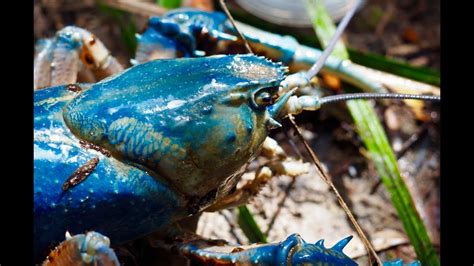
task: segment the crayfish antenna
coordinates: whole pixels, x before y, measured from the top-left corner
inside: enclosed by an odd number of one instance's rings
[[[332,37],[329,43],[321,55],[313,66],[306,73],[306,78],[309,80],[317,74],[322,68],[327,59],[335,48],[337,42],[340,38],[343,32],[351,19],[360,5],[362,0],[357,0],[355,4],[352,7],[346,14],[338,26],[335,33]]]
[[[339,102],[344,101],[366,99],[364,100],[377,99],[387,99],[410,100],[438,101],[441,100],[440,96],[429,95],[407,94],[383,93],[349,93],[351,94],[333,95],[320,98],[316,96],[303,96],[299,97],[295,96],[291,96],[287,102],[285,108],[284,116],[291,114],[298,114],[305,110],[308,111],[313,111],[317,110],[322,106],[327,104]]]

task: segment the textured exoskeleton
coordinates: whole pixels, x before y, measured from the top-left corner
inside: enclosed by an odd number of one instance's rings
[[[53,87],[35,92],[35,124],[34,144],[35,154],[34,188],[35,242],[36,259],[40,259],[50,244],[61,240],[65,231],[80,232],[95,230],[108,236],[115,243],[122,243],[156,231],[164,230],[174,222],[201,211],[232,192],[247,163],[256,156],[270,130],[279,126],[277,119],[285,114],[285,104],[291,94],[277,95],[279,87],[285,77],[285,67],[253,55],[234,55],[154,61],[138,65],[93,85],[70,85]],[[236,250],[235,254],[214,252],[191,242],[179,245],[182,254],[232,262],[257,263],[267,260],[268,264],[285,263],[290,260],[296,264],[332,262],[336,265],[354,265],[353,261],[341,252],[351,238],[346,238],[331,249],[325,249],[321,242],[308,244],[295,234],[279,244],[271,244]],[[296,245],[299,249],[290,249]]]
[[[219,56],[153,61],[137,65],[119,74],[94,84],[72,84],[53,87],[35,92],[35,166],[34,175],[35,255],[38,260],[42,258],[51,244],[61,241],[66,230],[76,233],[95,230],[108,236],[116,245],[157,231],[164,231],[174,223],[205,210],[232,193],[248,163],[258,154],[270,130],[280,126],[277,120],[289,113],[296,113],[287,106],[292,92],[288,88],[310,82],[297,75],[285,77],[286,68],[265,58],[252,55]],[[140,63],[153,58],[184,56],[199,56],[213,52],[201,53],[200,46],[204,45],[217,53],[221,47],[217,41],[236,41],[224,16],[197,11],[172,12],[163,19],[152,18],[147,31],[141,37],[136,59]],[[291,263],[295,265],[326,263],[337,265],[355,265],[353,261],[341,251],[351,238],[344,239],[328,250],[321,241],[314,244],[307,243],[295,234],[280,243],[237,248],[233,250],[218,251],[201,241],[188,241],[176,245],[180,253],[200,259],[208,258],[221,263],[282,264]],[[314,52],[288,41],[289,46],[275,46],[274,51],[285,63],[301,56],[299,63],[311,57],[314,63]],[[260,36],[257,31],[248,31],[246,36],[258,45]],[[329,62],[329,69],[343,67],[342,62]],[[264,41],[270,48],[275,40],[281,41],[282,36]],[[202,39],[203,29],[208,38]]]
[[[198,239],[179,243],[176,243],[174,247],[182,254],[196,261],[201,262],[205,265],[269,265],[267,266],[288,264],[293,265],[313,265],[319,263],[324,263],[328,265],[346,265],[350,266],[358,265],[342,252],[343,248],[348,244],[352,237],[352,235],[341,240],[332,247],[327,249],[324,245],[324,240],[320,240],[314,244],[305,242],[298,234],[293,234],[283,241],[276,243],[261,245],[258,244],[247,246],[218,245],[223,241],[218,242]],[[120,265],[114,253],[110,248],[108,238],[96,232],[90,232],[85,235],[67,236],[67,239],[58,246],[50,255],[44,263],[43,266],[63,265],[67,262],[72,262],[86,265],[90,263],[96,263],[93,265],[109,265],[113,266]],[[393,266],[389,262],[386,266]]]
[[[137,36],[138,45],[135,57],[132,61],[134,64],[141,63],[154,59],[203,56],[205,55],[245,53],[245,48],[235,29],[223,13],[217,12],[209,12],[186,8],[171,10],[163,16],[150,18],[146,31],[142,34]],[[38,41],[35,59],[35,89],[67,83],[74,83],[77,79],[83,82],[90,82],[101,79],[108,75],[116,73],[122,70],[122,66],[111,56],[100,40],[88,31],[77,27],[69,26],[58,32],[54,38]],[[376,92],[386,92],[386,87],[397,92],[418,94],[423,93],[433,93],[439,96],[439,88],[367,68],[353,63],[348,60],[343,61],[330,56],[325,63],[324,72],[330,73],[351,84],[365,91]],[[250,44],[254,52],[271,59],[285,63],[293,71],[307,70],[321,56],[322,52],[314,48],[299,44],[295,38],[271,33],[237,22],[238,27]]]
[[[244,43],[239,38],[235,29],[223,13],[219,12],[209,12],[185,8],[171,10],[163,16],[150,18],[147,28],[143,34],[137,36],[138,47],[136,57],[134,62],[141,63],[157,58],[184,57],[220,54],[246,53]],[[412,93],[416,94],[427,93],[439,95],[439,88],[411,80],[405,79],[358,65],[348,60],[343,60],[330,56],[325,62],[322,71],[336,76],[342,80],[367,92],[387,92],[386,88],[401,93]],[[317,61],[323,51],[308,46],[302,45],[292,36],[283,36],[258,29],[240,22],[236,22],[238,29],[246,39],[254,52],[276,61],[282,62],[288,66],[292,72],[306,70]]]
[[[290,95],[283,96],[274,104],[265,96],[269,93],[274,96],[284,76],[284,67],[259,57],[248,55],[235,56],[218,56],[207,58],[154,61],[133,67],[118,75],[91,86],[59,86],[35,92],[35,159],[34,182],[35,244],[38,255],[45,251],[50,243],[61,240],[65,231],[78,232],[93,229],[105,234],[117,243],[132,239],[159,229],[183,217],[194,214],[226,195],[235,185],[247,162],[256,155],[269,130],[279,124],[274,120]],[[63,184],[72,178],[86,178],[81,183],[68,186]]]
[[[184,8],[171,11],[160,17],[153,17],[149,20],[147,30],[141,35],[137,35],[138,44],[135,62],[140,63],[159,58],[199,56],[226,53],[246,52],[243,43],[238,41],[234,27],[222,12],[208,12]],[[266,32],[242,23],[238,23],[238,28],[249,42],[255,52],[262,54],[269,58],[285,63],[295,70],[307,69],[322,55],[321,51],[307,46],[301,45],[292,36],[283,36]],[[325,70],[337,75],[344,80],[369,91],[385,92],[382,86],[366,78],[357,69],[353,68],[349,61],[344,62],[331,56],[325,63]]]

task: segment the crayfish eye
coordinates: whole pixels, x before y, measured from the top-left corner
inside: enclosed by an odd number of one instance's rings
[[[259,106],[267,106],[273,104],[273,98],[271,94],[269,92],[263,91],[255,96],[255,103]]]

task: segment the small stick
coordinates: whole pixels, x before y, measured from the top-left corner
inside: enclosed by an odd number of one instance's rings
[[[244,42],[246,48],[248,52],[249,53],[254,54],[251,48],[246,39],[241,33],[236,25],[234,20],[227,7],[224,1],[225,0],[219,0],[221,6],[224,11],[229,19],[234,28],[239,36]]]
[[[130,12],[131,13],[139,14],[146,17],[151,16],[160,16],[166,13],[169,10],[167,9],[152,3],[144,2],[140,1],[122,0],[105,0],[104,3],[109,6]]]
[[[302,141],[307,151],[310,155],[313,161],[321,175],[323,179],[330,187],[336,196],[340,205],[346,213],[357,232],[368,252],[369,262],[371,262],[371,253],[378,265],[383,265],[375,250],[365,234],[347,205],[325,171],[324,171],[318,158],[314,152],[304,138],[299,128],[295,123],[293,115],[289,114],[288,117],[290,121],[294,127],[299,137]]]

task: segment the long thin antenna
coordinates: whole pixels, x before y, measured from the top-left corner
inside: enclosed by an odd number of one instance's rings
[[[346,14],[338,26],[335,33],[331,39],[329,43],[321,55],[313,66],[306,73],[306,77],[309,81],[313,77],[320,71],[327,59],[330,55],[334,49],[336,44],[349,22],[358,8],[362,0],[357,0],[351,8]]]
[[[319,99],[319,105],[322,106],[322,105],[336,102],[353,100],[362,99],[392,99],[407,100],[411,99],[416,100],[435,101],[439,101],[441,100],[440,96],[425,95],[409,94],[403,94],[381,93],[352,93],[348,94],[336,95],[326,96]]]
[[[236,25],[235,21],[229,11],[224,1],[225,0],[221,0],[219,1],[220,5],[226,14],[231,23],[239,36],[243,41],[248,53],[254,54],[253,53],[253,52],[245,37],[241,33]]]

